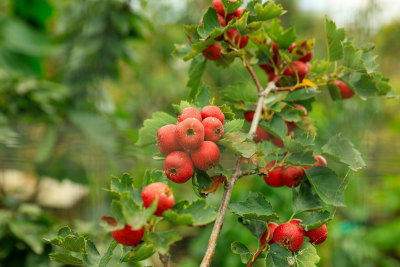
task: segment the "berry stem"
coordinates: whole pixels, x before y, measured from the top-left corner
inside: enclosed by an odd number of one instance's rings
[[[263,252],[267,249],[269,248],[268,243],[269,242],[265,242],[256,253],[253,257],[251,261],[248,263],[247,267],[252,267],[255,262],[257,259],[261,254]],[[267,239],[268,241],[268,236]]]

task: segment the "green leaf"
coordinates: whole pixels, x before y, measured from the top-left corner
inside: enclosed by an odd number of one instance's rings
[[[261,238],[264,233],[266,229],[266,225],[264,222],[253,220],[249,220],[239,217],[238,220],[242,225],[249,229],[249,230],[257,239]]]
[[[333,219],[333,213],[331,214],[328,210],[324,210],[324,211],[313,212],[306,217],[300,224],[307,231],[311,229],[319,228],[320,227],[329,221]]]
[[[327,144],[325,144],[322,148],[323,153],[327,154],[333,157],[338,161],[343,163],[349,166],[349,168],[355,171],[365,167],[366,165],[364,161],[361,156],[360,152],[354,148],[354,145],[347,139],[338,134],[330,139]]]
[[[343,66],[344,66],[354,71],[361,72],[366,72],[366,68],[364,62],[362,58],[363,54],[362,50],[355,48],[352,43],[348,42],[347,41],[344,45],[343,49],[344,53],[343,60]]]
[[[249,250],[243,243],[239,242],[235,242],[231,243],[231,249],[234,254],[240,255],[242,263],[245,264],[247,264],[251,259],[253,255],[252,254]]]
[[[116,177],[112,177],[111,179],[111,183],[109,192],[113,193],[115,195],[121,195],[125,193],[127,193],[131,196],[133,196],[136,190],[133,186],[134,180],[133,182],[133,178],[127,173],[124,173],[121,178]]]
[[[307,87],[302,89],[291,91],[293,92],[289,92],[284,100],[288,102],[291,102],[305,100],[315,97],[316,95],[320,93],[320,92],[309,87]]]
[[[259,21],[266,21],[276,17],[278,17],[284,13],[284,11],[281,5],[276,3],[272,1],[269,1],[263,4],[262,4],[258,1],[252,1],[248,4],[247,8],[249,11],[249,15],[248,20],[250,24],[250,22]]]
[[[222,99],[231,102],[235,103],[242,102],[253,103],[257,102],[257,91],[253,84],[249,83],[240,82],[236,84],[234,84],[229,86],[229,88],[221,91]]]
[[[290,267],[294,266],[295,262],[295,259],[291,252],[288,249],[277,244],[273,244],[270,246],[270,250],[265,260],[265,266],[268,267]]]
[[[203,198],[207,197],[207,194],[202,193],[203,190],[206,190],[211,187],[210,186],[212,182],[211,178],[210,177],[207,173],[207,172],[197,169],[196,168],[193,176],[192,179],[192,187],[194,191],[197,196]]]
[[[124,227],[125,223],[125,219],[121,202],[116,200],[112,200],[111,205],[111,210],[112,214],[116,219],[118,223],[118,227],[120,228]],[[113,225],[111,229],[114,228]],[[105,228],[108,229],[108,227]]]
[[[354,74],[350,77],[346,75],[345,74],[342,78],[346,83],[348,85],[360,96],[366,98],[371,97],[377,94],[378,94],[378,89],[374,79],[373,76],[367,75],[369,74],[364,74],[356,75],[353,73]]]
[[[234,120],[235,118],[235,113],[233,112],[231,107],[226,104],[222,104],[224,105],[219,106],[220,110],[222,111],[224,115],[226,120]]]
[[[177,118],[166,113],[162,112],[154,112],[152,118],[150,119],[146,119],[143,126],[139,131],[139,138],[137,142],[136,143],[137,146],[143,146],[152,144],[156,143],[156,135],[159,128],[168,124],[174,124],[177,122]]]
[[[255,153],[257,149],[257,148],[254,142],[248,139],[246,134],[241,132],[230,132],[230,133],[223,134],[225,135],[216,143],[223,146],[237,154],[239,154],[244,157],[247,158],[251,158]]]
[[[193,103],[197,104],[199,107],[203,107],[206,106],[210,104],[210,99],[209,88],[205,85],[203,85],[200,89],[198,93],[193,101]]]
[[[272,134],[282,139],[286,136],[288,132],[288,128],[284,120],[279,116],[273,116],[271,120],[267,122],[268,121],[261,121],[259,125],[259,126],[267,131]]]
[[[245,202],[234,202],[230,203],[229,207],[232,212],[237,215],[246,219],[266,221],[271,220],[278,220],[279,218],[273,209],[269,201],[267,201],[263,195],[259,193],[255,193],[251,192]]]
[[[86,248],[86,241],[85,237],[82,236],[76,232],[72,231],[67,225],[66,227],[62,227],[59,231],[57,237],[49,240],[50,239],[44,239],[45,241],[69,251],[73,252],[77,252],[81,254],[85,254],[87,253]]]
[[[299,191],[294,187],[292,188],[293,194],[293,209],[294,213],[297,213],[307,211],[312,211],[321,209],[325,207],[321,202],[321,200],[319,196],[313,191],[312,186],[309,182],[309,181],[306,180],[301,183]]]
[[[194,221],[193,216],[190,214],[178,214],[176,211],[172,210],[167,210],[163,212],[162,216],[171,222],[172,224],[177,225],[193,225]]]
[[[163,213],[163,216],[172,222],[181,225],[188,225],[199,226],[207,224],[215,220],[217,213],[215,208],[207,204],[206,200],[202,199],[198,199],[190,203],[187,201],[181,201],[175,204],[172,210],[168,210]]]
[[[107,250],[107,251],[101,258],[98,266],[101,267],[106,267],[108,263],[111,259],[112,258],[114,249],[116,248],[118,244],[117,242],[113,240],[110,244]]]
[[[215,28],[222,28],[219,22],[217,12],[215,8],[211,6],[212,7],[209,7],[207,11],[203,17],[203,22],[201,23],[203,24],[198,27],[198,31],[199,35],[203,38],[207,38]]]
[[[224,133],[238,132],[239,131],[242,129],[244,122],[244,120],[242,119],[235,119],[237,120],[226,121],[224,124]]]
[[[50,253],[49,256],[50,260],[52,260],[63,264],[72,265],[83,265],[83,260],[73,256],[71,254],[67,253]]]
[[[344,191],[348,183],[347,179],[341,180],[334,171],[326,167],[320,166],[316,166],[306,170],[306,174],[315,191],[324,202],[329,205],[340,206],[344,206],[343,201],[343,197]]]
[[[49,125],[48,125],[44,134],[41,141],[39,143],[35,156],[35,162],[38,163],[43,163],[49,158],[54,147],[56,143],[58,135],[57,129],[55,126]]]
[[[133,247],[131,251],[125,254],[123,258],[122,257],[121,262],[135,263],[146,259],[153,255],[155,252],[155,248],[154,244],[150,243],[143,243],[139,245],[134,247]]]
[[[148,222],[156,210],[157,208],[157,202],[159,201],[153,201],[153,202],[148,208],[144,208],[140,207],[134,202],[133,198],[129,197],[129,195],[125,194],[123,194],[121,198],[122,211],[124,215],[125,220],[127,224],[131,225],[132,229],[135,230],[139,229]]]
[[[336,85],[332,83],[328,83],[327,85],[330,95],[332,99],[332,100],[336,101],[337,100],[341,100],[342,98],[342,94],[341,96],[340,90]]]
[[[86,254],[83,255],[83,259],[85,267],[86,266],[98,266],[98,265],[100,258],[100,254],[97,249],[94,243],[91,241],[87,239],[86,240]]]
[[[228,0],[222,0],[222,1],[224,8],[226,14],[232,13],[233,12],[239,8],[243,3],[243,0],[238,0],[234,1]]]
[[[300,165],[302,166],[307,165],[309,166],[314,164],[317,162],[314,157],[313,155],[313,151],[304,151],[300,152],[297,152],[292,154],[287,158],[285,162],[289,163],[296,166]]]
[[[294,153],[298,153],[308,149],[313,146],[315,138],[315,136],[311,135],[304,134],[298,135],[297,133],[299,132],[295,132],[295,139],[293,140],[290,136],[286,136],[283,140],[284,142],[284,146],[289,152]]]
[[[192,61],[189,70],[189,74],[188,72],[189,79],[186,86],[190,88],[191,89],[189,93],[189,99],[194,99],[198,92],[201,82],[206,66],[207,61],[205,59],[202,55],[197,55],[199,56],[194,57]]]
[[[345,37],[345,30],[342,28],[338,29],[337,30],[336,25],[333,21],[326,18],[325,21],[325,28],[327,41],[328,51],[328,60],[331,61],[335,61],[339,60],[343,58],[343,49],[342,42],[344,41]]]
[[[143,186],[158,182],[168,184],[168,180],[169,181],[165,174],[165,172],[161,170],[151,169],[153,170],[146,169],[143,180]],[[141,198],[140,194],[139,193],[139,198]]]
[[[309,238],[305,238],[305,239],[301,248],[296,252],[295,259],[298,267],[314,267],[318,266],[316,264],[320,261],[320,257],[318,255],[315,247],[307,240]]]
[[[167,253],[169,251],[169,247],[176,242],[182,240],[182,236],[176,231],[166,231],[162,232],[153,232],[150,237],[149,240],[154,243],[155,247],[155,250],[160,253],[163,254]]]

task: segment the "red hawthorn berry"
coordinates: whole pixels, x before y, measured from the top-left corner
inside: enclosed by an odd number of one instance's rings
[[[298,225],[299,224],[303,221],[300,219],[292,219],[290,222],[290,223],[298,226],[303,233],[304,229],[303,227]]]
[[[223,4],[221,0],[213,0],[212,5],[216,10],[219,15],[224,16],[225,16],[225,12]]]
[[[174,197],[171,190],[166,184],[158,182],[147,185],[142,191],[141,196],[145,207],[148,208],[153,202],[156,198],[158,199],[157,206],[157,208],[154,214],[154,215],[161,216],[164,211],[170,209],[174,206]]]
[[[272,52],[277,55],[279,54],[279,48],[276,42],[272,42],[271,48],[272,46]]]
[[[232,28],[229,28],[227,32],[228,38],[235,42],[235,43],[238,47],[238,48],[242,49],[247,45],[248,41],[248,37],[246,36],[241,36],[237,30]]]
[[[246,121],[252,122],[252,121],[254,117],[255,111],[253,110],[249,110],[251,111],[247,111],[244,113],[244,117]],[[263,114],[265,113],[264,109],[262,109],[261,113]],[[257,107],[255,104],[255,108]]]
[[[193,107],[187,107],[189,108],[184,108],[181,113],[178,117],[178,121],[181,122],[186,119],[189,118],[194,118],[200,121],[201,123],[202,119],[200,111]]]
[[[271,137],[273,138],[271,138],[274,145],[278,147],[282,148],[284,147],[284,143],[283,140],[278,137],[274,136]]]
[[[206,171],[218,165],[219,164],[220,156],[220,152],[218,147],[214,142],[208,141],[204,141],[200,147],[196,150],[191,153],[191,158],[193,162],[193,163],[198,169]]]
[[[116,242],[126,246],[132,246],[138,243],[142,240],[145,231],[144,227],[138,230],[132,230],[131,226],[127,224],[126,223],[125,228],[118,230],[111,231],[111,233],[113,237]]]
[[[205,106],[201,111],[202,118],[204,119],[208,117],[214,117],[220,120],[222,124],[224,123],[225,119],[225,117],[223,113],[219,107],[210,105],[209,106]]]
[[[289,223],[283,223],[276,228],[274,232],[273,239],[274,243],[276,243],[282,246],[286,247],[292,252],[294,252],[300,249],[303,243],[304,237],[302,231],[296,225]]]
[[[160,128],[157,132],[157,145],[161,153],[167,155],[172,152],[175,151],[182,150],[182,148],[177,139],[176,134],[176,125],[170,124],[171,125],[166,125]]]
[[[163,169],[168,179],[174,182],[179,183],[183,183],[190,179],[193,175],[194,169],[193,164],[188,154],[184,152],[180,151],[176,151],[169,154],[166,158],[164,162]]]
[[[203,56],[207,59],[209,60],[216,61],[222,58],[223,54],[222,56],[221,49],[221,45],[218,43],[216,43],[209,46],[205,49],[202,52]]]
[[[314,157],[317,161],[314,165],[310,166],[306,166],[303,168],[308,169],[314,166],[320,166],[318,165],[322,166],[327,167],[327,162],[325,158],[321,155],[314,155]]]
[[[275,230],[279,225],[277,223],[273,222],[269,222],[267,227],[264,233],[260,239],[260,242],[263,246],[266,242],[270,242],[268,243],[271,244],[273,243],[273,235]],[[269,232],[269,237],[267,241],[268,234]]]
[[[307,116],[308,114],[307,109],[303,106],[299,104],[294,104],[294,105],[293,107],[298,110],[303,111],[303,117]]]
[[[291,53],[296,46],[296,43],[292,43],[288,49],[289,53]]]
[[[283,168],[281,167],[277,167],[272,170],[268,172],[268,173],[265,177],[264,175],[264,180],[266,183],[267,184],[273,187],[280,187],[284,186],[284,183],[282,177],[282,172]],[[271,161],[266,166],[267,169],[271,168],[279,162]]]
[[[305,63],[309,62],[312,58],[313,54],[313,51],[311,51],[309,52],[298,60],[301,61]]]
[[[284,169],[282,172],[282,178],[284,182],[285,185],[289,187],[297,187],[301,182],[305,173],[304,174],[304,170],[301,167],[297,166],[289,166],[291,167],[284,168]]]
[[[339,80],[336,80],[332,82],[334,83],[332,84],[336,85],[339,89],[342,97],[342,99],[346,99],[350,98],[354,95],[354,91],[344,82]]]
[[[257,126],[256,132],[254,137],[253,139],[256,143],[260,142],[264,140],[266,141],[270,140],[271,137],[269,133],[265,130],[259,126]]]
[[[293,69],[291,66],[287,66],[285,70],[284,71],[284,75],[289,76],[296,77],[296,72],[299,77],[300,81],[302,81],[309,72],[309,69],[305,63],[297,60],[297,61],[292,62]]]
[[[315,245],[321,244],[322,243],[327,239],[328,235],[327,227],[325,223],[324,225],[319,228],[309,230],[305,232],[305,235],[309,237],[311,243]]]
[[[275,72],[274,71],[273,65],[272,67],[270,64],[269,64],[259,64],[259,67],[263,69],[266,74],[269,75]]]
[[[228,22],[235,18],[240,19],[245,9],[246,8],[242,7],[240,8],[239,8],[234,12],[228,14],[226,18],[227,22]]]
[[[224,132],[224,128],[221,122],[221,121],[214,117],[208,117],[204,119],[202,123],[204,127],[204,132],[205,140],[216,142],[217,141],[223,136]]]
[[[197,148],[200,147],[204,139],[204,127],[202,123],[198,120],[194,118],[188,118],[178,123],[176,129],[176,134],[178,143],[184,148],[188,150],[192,150]]]

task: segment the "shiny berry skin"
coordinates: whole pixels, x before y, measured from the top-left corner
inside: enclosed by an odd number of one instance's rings
[[[202,123],[198,120],[194,118],[188,118],[177,124],[176,133],[178,143],[185,149],[187,150],[191,150],[196,149],[201,146],[202,143],[204,139],[204,127]]]
[[[277,223],[273,222],[269,222],[268,224],[268,228],[266,229],[264,233],[260,239],[260,243],[263,245],[266,243],[264,242],[269,242],[269,244],[272,244],[273,242],[273,235],[275,230],[279,225]],[[268,235],[268,231],[269,232],[269,236],[268,240],[266,240]]]
[[[216,61],[222,58],[223,54],[222,56],[221,49],[221,45],[218,43],[216,43],[209,46],[205,49],[202,52],[203,56],[207,59],[209,60]]]
[[[248,41],[248,37],[246,36],[241,36],[237,30],[232,28],[230,28],[227,32],[228,38],[234,41],[238,48],[242,49],[247,45]]]
[[[282,246],[286,247],[292,252],[294,252],[300,249],[303,243],[304,238],[303,233],[297,226],[291,223],[283,223],[276,228],[274,232],[273,239],[274,243],[276,243]]]
[[[301,182],[305,173],[304,174],[304,170],[301,167],[297,166],[292,166],[285,168],[282,172],[282,178],[285,185],[289,187],[297,187]]]
[[[223,113],[219,107],[215,106],[213,106],[209,105],[202,108],[201,113],[203,119],[207,118],[208,117],[214,117],[220,120],[222,124],[224,123],[225,119],[225,117]]]
[[[317,245],[322,243],[327,239],[328,235],[327,227],[325,223],[324,225],[319,228],[309,230],[305,232],[305,235],[309,237],[310,239],[310,243]]]
[[[246,121],[251,122],[252,122],[255,112],[256,111],[254,111],[250,110],[252,111],[247,111],[244,113],[244,117]]]
[[[270,140],[271,136],[268,132],[259,126],[257,126],[256,132],[254,137],[253,140],[257,143],[265,140],[266,141]]]
[[[118,230],[111,231],[111,233],[113,237],[116,242],[126,246],[132,246],[138,243],[142,240],[145,231],[144,227],[138,230],[132,230],[131,226],[127,224],[126,223],[125,228]]]
[[[208,141],[204,141],[200,147],[196,150],[191,153],[191,158],[193,162],[193,163],[198,169],[206,171],[218,165],[220,160],[220,152],[218,147],[214,142]]]
[[[183,183],[190,179],[193,175],[194,169],[193,164],[188,154],[184,152],[180,151],[176,151],[169,154],[166,158],[164,162],[163,169],[168,179],[174,182],[179,183]]]
[[[200,111],[193,107],[189,107],[184,109],[183,109],[181,113],[178,117],[178,121],[181,122],[186,119],[189,118],[194,118],[200,121],[201,123],[202,119]]]
[[[164,211],[170,209],[174,206],[175,200],[174,202],[174,197],[171,190],[166,184],[158,182],[147,185],[142,191],[141,196],[144,206],[147,208],[151,205],[156,198],[158,199],[157,206],[157,208],[154,214],[154,215],[161,216]]]
[[[332,84],[336,85],[339,89],[342,97],[342,99],[346,99],[350,98],[354,95],[354,91],[345,83],[344,82],[339,80],[336,80],[332,82],[334,83]]]
[[[282,177],[282,172],[283,168],[281,167],[277,167],[270,171],[269,171],[267,175],[265,176],[264,177],[264,181],[269,185],[273,187],[280,187],[284,186],[284,183]],[[267,169],[271,168],[275,165],[276,165],[275,161],[270,161],[266,166]]]
[[[204,132],[205,140],[216,142],[217,141],[223,136],[224,132],[224,128],[221,122],[221,121],[214,117],[206,117],[202,122],[202,123],[204,127]]]
[[[166,125],[160,128],[157,132],[157,145],[159,149],[159,150],[162,154],[167,155],[172,152],[175,151],[182,150],[182,148],[177,139],[176,134],[176,125],[169,124],[171,125]]]

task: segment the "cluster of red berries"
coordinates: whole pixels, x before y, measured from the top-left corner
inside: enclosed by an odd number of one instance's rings
[[[191,107],[185,108],[178,117],[178,123],[175,125],[171,124],[161,127],[157,132],[157,144],[161,153],[167,155],[163,167],[163,169],[168,179],[177,183],[184,183],[192,177],[194,172],[194,167],[204,171],[208,170],[218,165],[220,160],[220,152],[218,146],[214,143],[223,136],[224,132],[223,124],[225,120],[223,112],[216,106],[209,105],[202,108],[201,112],[195,108]]]
[[[289,166],[287,167],[283,166],[272,168],[280,163],[277,161],[270,161],[266,166],[267,169],[273,168],[272,170],[268,172],[266,176],[264,176],[264,181],[269,185],[273,187],[280,187],[284,186],[291,187],[297,187],[301,182],[305,174],[303,168],[299,166]],[[319,155],[314,155],[314,157],[317,161],[313,166],[318,166],[318,165],[327,167],[327,161],[323,156]],[[305,166],[304,169],[308,169],[312,167],[310,166]]]
[[[260,239],[261,244],[263,245],[268,242],[269,246],[275,243],[288,248],[292,252],[299,250],[303,244],[304,236],[310,237],[309,238],[310,243],[317,245],[323,243],[327,239],[328,233],[326,224],[325,224],[319,228],[313,229],[306,231],[299,224],[303,221],[299,219],[293,219],[289,222],[283,223],[280,225],[274,222],[269,222],[267,228],[263,235]]]
[[[224,27],[234,18],[240,19],[243,13],[244,8],[240,8],[233,12],[228,14],[226,14],[223,4],[221,0],[213,0],[212,6],[216,9],[220,25]],[[231,28],[227,30],[227,37],[230,41],[235,43],[238,48],[243,49],[247,45],[248,41],[248,36],[241,36],[236,29]],[[220,43],[216,43],[209,46],[202,51],[203,54],[206,59],[216,61],[222,58],[221,45]],[[220,41],[224,39],[223,35],[216,37],[216,40]],[[202,19],[199,24],[202,25]],[[230,0],[233,2],[236,0]]]
[[[147,185],[142,191],[141,198],[146,209],[157,199],[158,201],[156,210],[153,214],[157,216],[161,216],[163,212],[172,208],[175,202],[174,197],[170,188],[164,183],[157,182]],[[144,226],[137,230],[133,230],[130,224],[125,224],[125,227],[123,229],[117,230],[112,231],[111,233],[115,241],[123,245],[128,246],[132,246],[140,242],[144,236],[145,230]]]

